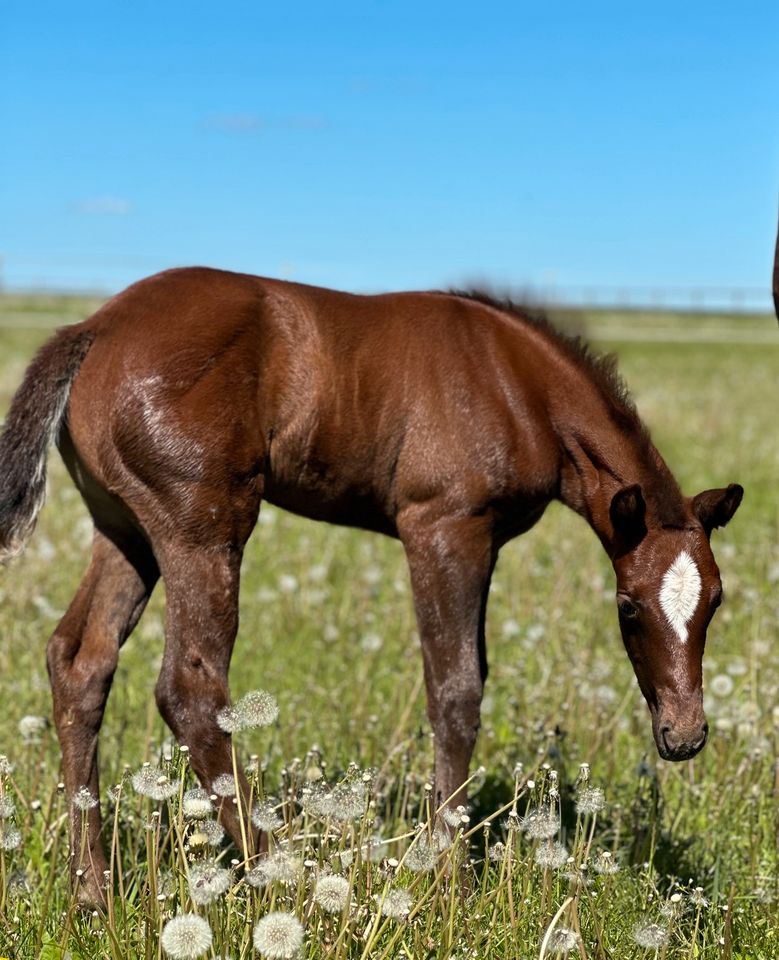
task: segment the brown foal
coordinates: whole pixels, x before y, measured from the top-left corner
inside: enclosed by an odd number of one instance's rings
[[[691,758],[705,743],[701,667],[706,628],[721,596],[720,577],[708,542],[712,528],[728,523],[744,492],[737,484],[685,498],[655,447],[610,364],[517,307],[476,294],[429,292],[358,296],[297,284],[201,268],[172,270],[134,284],[80,324],[62,330],[38,353],[13,401],[0,442],[0,559],[17,554],[30,534],[43,499],[47,444],[54,438],[95,522],[92,562],[68,611],[48,644],[48,663],[68,796],[85,786],[98,798],[97,738],[120,647],[133,630],[160,575],[166,583],[166,643],[156,694],[161,713],[181,743],[188,745],[194,770],[205,787],[232,768],[229,736],[216,725],[217,712],[229,702],[228,668],[238,625],[238,591],[242,554],[263,500],[310,518],[377,531],[401,539],[407,555],[422,646],[429,715],[435,737],[436,798],[462,803],[487,671],[484,628],[489,583],[500,546],[535,525],[552,499],[560,500],[588,520],[614,564],[621,634],[650,710],[657,749],[666,760]],[[105,867],[99,806],[89,812],[88,849],[71,859],[84,901],[99,901]],[[221,811],[229,832],[240,845],[241,827],[233,805]]]

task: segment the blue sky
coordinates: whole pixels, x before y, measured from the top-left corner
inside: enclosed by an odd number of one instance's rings
[[[767,289],[779,194],[779,3],[471,3],[349,2],[281,4],[223,2],[31,3],[9,0],[0,25],[0,245],[7,286],[48,285],[113,289],[169,265],[201,263],[357,290],[425,288],[482,279],[515,286],[740,286]]]

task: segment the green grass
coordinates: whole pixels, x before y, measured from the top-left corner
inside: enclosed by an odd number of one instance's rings
[[[488,617],[489,674],[468,822],[431,871],[411,872],[402,860],[417,824],[426,822],[425,786],[432,774],[432,746],[424,711],[420,657],[403,554],[399,545],[377,536],[316,524],[265,507],[245,559],[239,639],[232,664],[234,696],[262,687],[277,698],[281,714],[273,727],[238,735],[240,756],[259,755],[265,791],[278,800],[285,821],[273,842],[307,864],[289,885],[249,886],[236,871],[230,891],[211,906],[195,908],[214,928],[214,956],[253,957],[252,925],[272,908],[293,911],[306,926],[305,958],[537,958],[552,920],[582,934],[570,957],[627,958],[656,955],[633,940],[635,924],[657,921],[669,936],[658,957],[779,958],[779,662],[776,658],[779,568],[776,480],[779,470],[775,423],[779,334],[770,318],[750,319],[750,331],[776,332],[776,343],[664,343],[652,333],[667,326],[689,329],[689,318],[645,317],[647,342],[615,342],[622,369],[659,447],[688,493],[736,480],[746,486],[745,502],[730,526],[713,537],[727,597],[710,630],[705,665],[711,740],[699,758],[681,765],[658,760],[646,710],[618,635],[610,565],[591,531],[571,513],[554,505],[537,528],[504,549],[496,572]],[[15,799],[22,847],[0,854],[4,881],[24,871],[27,888],[6,888],[0,920],[0,957],[158,957],[161,926],[179,910],[191,910],[184,861],[203,858],[175,799],[159,804],[135,795],[128,777],[145,760],[156,762],[168,735],[154,707],[153,688],[162,650],[162,589],[122,652],[101,738],[102,804],[120,856],[109,916],[79,914],[67,883],[67,845],[56,739],[50,729],[28,745],[17,730],[21,717],[50,715],[44,646],[88,562],[89,522],[56,454],[50,460],[50,498],[26,555],[0,576],[0,749],[16,766],[0,788]],[[0,312],[38,316],[38,321],[0,330],[0,412],[5,409],[31,355],[57,314],[73,320],[90,304],[11,304],[4,300]],[[543,870],[535,861],[539,843],[513,828],[512,804],[520,814],[551,799],[561,815],[561,839],[574,859],[562,868]],[[316,816],[298,804],[302,790],[347,776],[365,802],[363,815],[345,824]],[[316,879],[328,870],[345,873],[352,903],[342,915],[325,914],[310,898]],[[603,789],[606,805],[596,816],[577,815],[582,763],[589,763],[590,784]],[[401,922],[382,915],[379,904],[391,885],[410,888],[410,914]],[[601,337],[622,336],[626,317],[606,314],[584,318]],[[595,871],[604,850],[620,865],[613,876]],[[174,751],[169,775],[186,774],[186,758]],[[366,846],[375,835],[389,842],[369,858]],[[714,319],[707,324],[737,331],[739,321]],[[120,783],[120,799],[108,797],[108,787]],[[236,852],[228,847],[221,856],[226,867]],[[337,855],[357,851],[349,865]]]

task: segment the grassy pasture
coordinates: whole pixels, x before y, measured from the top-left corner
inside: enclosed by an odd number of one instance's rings
[[[275,846],[290,859],[290,879],[253,887],[235,870],[229,891],[210,905],[192,905],[185,870],[206,857],[176,798],[158,803],[134,794],[129,775],[170,749],[152,697],[163,644],[164,593],[161,587],[122,654],[101,737],[102,803],[119,857],[108,916],[82,915],[69,896],[63,796],[57,791],[59,755],[52,729],[22,738],[19,720],[51,713],[45,665],[45,642],[74,592],[89,555],[90,522],[55,453],[50,460],[50,497],[26,556],[0,575],[0,748],[15,769],[0,774],[0,792],[13,800],[17,813],[1,822],[0,956],[62,958],[159,957],[160,932],[173,914],[193,911],[208,919],[215,938],[208,957],[254,957],[253,925],[271,910],[292,911],[305,925],[304,957],[355,958],[701,957],[779,958],[779,536],[776,489],[779,334],[772,318],[697,318],[709,335],[696,343],[690,318],[608,313],[583,318],[605,348],[613,348],[656,442],[687,492],[738,480],[746,487],[745,501],[730,527],[713,535],[727,597],[710,630],[705,662],[706,702],[712,733],[705,751],[692,762],[672,766],[656,757],[647,712],[618,636],[610,565],[585,523],[555,504],[535,529],[505,548],[496,570],[487,622],[490,669],[469,814],[450,848],[424,870],[425,833],[425,784],[431,776],[431,739],[425,717],[420,657],[403,554],[398,544],[377,536],[319,525],[265,507],[246,552],[240,627],[231,676],[235,696],[260,687],[275,695],[281,712],[275,725],[236,736],[242,759],[257,754],[263,792],[277,800],[284,823],[275,832]],[[88,302],[0,300],[0,417],[54,316],[76,320]],[[552,806],[569,858],[553,867],[556,850],[517,827],[511,804],[521,817],[531,808]],[[299,800],[347,777],[340,792],[363,801],[361,814],[345,822]],[[325,913],[311,894],[328,870],[346,876],[352,901],[338,914]],[[589,764],[589,787],[602,788],[606,805],[595,813],[577,812],[587,799],[582,764]],[[186,772],[186,758],[174,750],[163,766],[172,779]],[[396,888],[408,889],[408,914],[403,911],[393,899]],[[208,850],[229,868],[235,849]]]

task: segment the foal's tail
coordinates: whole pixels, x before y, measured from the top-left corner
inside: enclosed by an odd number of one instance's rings
[[[45,497],[46,464],[49,443],[57,437],[64,418],[72,383],[95,335],[79,326],[62,328],[40,350],[27,370],[24,380],[14,397],[0,437],[0,564],[6,563],[21,553],[33,530]]]

